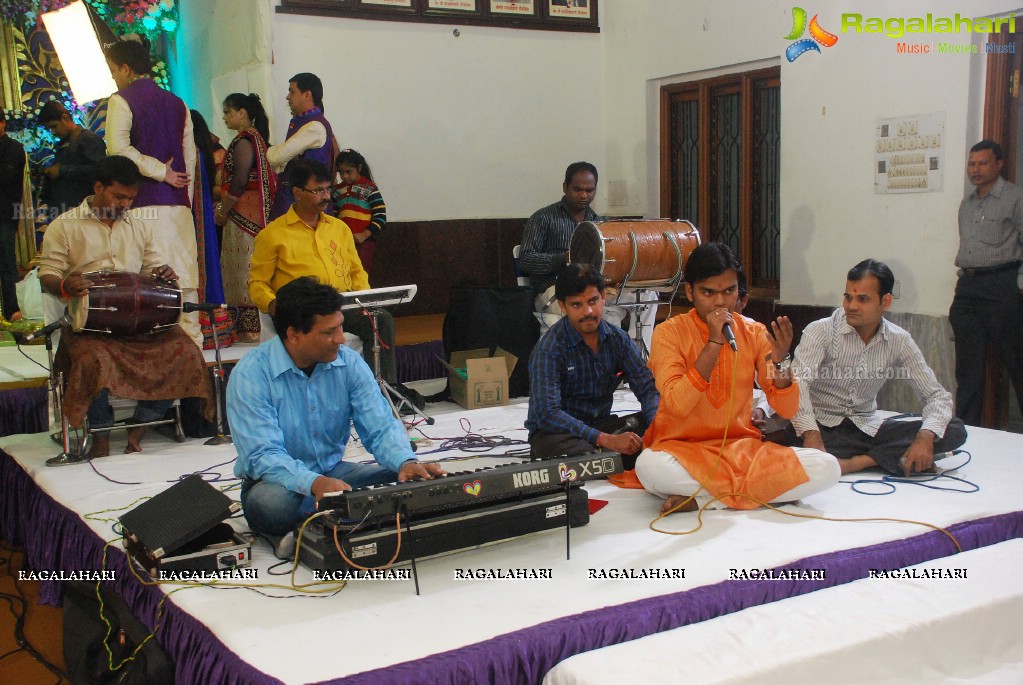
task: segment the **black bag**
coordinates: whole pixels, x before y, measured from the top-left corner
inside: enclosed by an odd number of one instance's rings
[[[132,661],[126,663],[116,671],[110,671],[110,658],[104,643],[107,633],[107,625],[100,616],[100,608],[96,593],[96,584],[91,582],[72,581],[65,583],[63,624],[64,656],[68,674],[75,685],[102,685],[115,683],[129,685],[172,685],[174,681],[174,663],[154,638],[149,640]],[[114,591],[101,586],[104,604],[103,616],[112,626],[109,642],[115,665],[131,655],[150,632],[132,614],[125,602]]]
[[[532,351],[539,338],[540,324],[533,312],[533,293],[529,287],[512,287],[498,288],[465,286],[451,289],[449,309],[443,322],[443,340],[446,356],[449,362],[453,351],[487,348],[492,355],[497,346],[515,355],[518,360],[509,380],[509,397],[528,396],[529,390],[528,362]]]

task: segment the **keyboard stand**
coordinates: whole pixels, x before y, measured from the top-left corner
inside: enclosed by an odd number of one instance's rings
[[[373,369],[376,380],[395,417],[404,424],[401,411],[406,410],[415,417],[420,417],[429,425],[434,425],[435,419],[417,408],[411,401],[381,377],[380,362],[381,343],[378,331],[378,322],[381,308],[370,305],[361,305],[366,316],[370,317],[374,336],[372,349],[373,353]]]
[[[402,505],[402,515],[405,521],[406,534],[409,547],[409,557],[415,588],[416,595],[420,596],[420,591],[413,535],[411,525],[411,517],[406,506]]]

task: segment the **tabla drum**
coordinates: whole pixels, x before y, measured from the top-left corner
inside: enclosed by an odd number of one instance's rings
[[[571,262],[591,264],[602,272],[609,287],[629,287],[674,288],[681,282],[683,270],[689,255],[700,243],[700,236],[695,226],[687,220],[654,219],[650,220],[620,220],[600,222],[581,221],[574,231],[569,250]]]
[[[93,332],[124,336],[159,332],[176,325],[181,313],[182,304],[181,290],[154,277],[130,272],[98,271],[82,274],[93,283],[86,295],[72,299],[68,307],[72,323],[72,329],[76,332]]]

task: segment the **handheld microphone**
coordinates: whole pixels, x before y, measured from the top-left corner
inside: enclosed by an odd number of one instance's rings
[[[639,422],[635,416],[628,416],[622,426],[616,430],[611,434],[622,434],[626,432],[636,432],[640,426]]]
[[[957,450],[951,450],[933,454],[933,462],[937,463],[939,461],[956,455]],[[899,465],[904,471],[907,462],[906,457],[903,455],[899,460]],[[922,472],[925,474],[928,472]],[[919,472],[914,472],[915,474]]]
[[[227,308],[228,304],[218,303],[197,303],[185,302],[182,306],[183,313],[189,313],[198,311],[202,311],[212,313],[215,309]]]
[[[23,342],[27,343],[44,336],[48,336],[59,329],[63,325],[72,323],[70,316],[66,310],[64,315],[57,320],[28,335],[23,338]]]
[[[729,345],[734,352],[738,352],[737,343],[732,330],[730,324],[726,323],[723,326],[722,331]]]

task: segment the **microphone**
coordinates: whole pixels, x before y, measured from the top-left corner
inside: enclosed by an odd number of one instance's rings
[[[958,450],[951,450],[933,454],[933,462],[937,463],[938,461],[955,456]],[[899,460],[899,465],[904,471],[906,464],[906,457],[903,455]],[[949,470],[955,470],[954,468]],[[922,472],[925,474],[928,472]]]
[[[198,311],[202,311],[212,313],[214,310],[228,307],[228,305],[223,303],[197,303],[185,302],[182,306],[183,313],[189,313]]]
[[[626,432],[635,432],[640,428],[639,422],[635,416],[628,416],[623,425],[612,433],[616,435],[625,433]]]
[[[23,338],[23,342],[27,343],[44,336],[48,336],[59,329],[63,325],[72,323],[70,316],[66,310],[64,315],[57,320],[28,335]]]
[[[738,352],[737,343],[730,325],[731,324],[725,323],[722,328],[722,331],[730,347],[732,348],[733,352]]]

